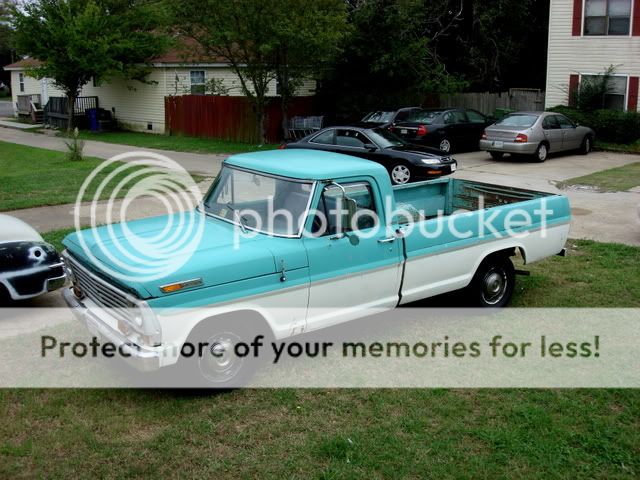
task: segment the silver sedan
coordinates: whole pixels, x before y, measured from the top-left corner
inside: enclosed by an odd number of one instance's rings
[[[551,112],[517,112],[508,115],[485,129],[480,142],[480,150],[488,151],[494,159],[499,160],[506,153],[532,156],[537,162],[543,162],[547,159],[549,154],[563,151],[578,150],[585,155],[591,150],[595,136],[594,131],[587,127],[577,125],[564,115]]]

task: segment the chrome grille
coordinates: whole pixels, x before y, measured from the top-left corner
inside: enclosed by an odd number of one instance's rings
[[[97,303],[99,306],[110,309],[115,315],[129,323],[131,322],[132,310],[136,306],[135,301],[132,297],[101,279],[91,272],[72,257],[67,254],[64,258],[67,265],[71,270],[75,278],[75,282],[85,296]]]

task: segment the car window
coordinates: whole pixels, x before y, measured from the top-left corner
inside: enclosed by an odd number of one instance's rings
[[[462,111],[452,111],[445,113],[444,118],[445,123],[448,124],[464,123],[468,122],[466,114]]]
[[[486,119],[485,116],[476,111],[472,110],[468,110],[467,109],[466,114],[468,118],[471,123],[486,123]]]
[[[542,126],[544,130],[559,129],[560,127],[557,117],[555,115],[551,115],[544,118]]]
[[[530,127],[535,124],[535,123],[539,117],[537,115],[521,114],[512,114],[504,117],[496,122],[496,126],[497,125],[512,127],[522,127],[526,128]]]
[[[419,110],[417,111],[413,111],[408,114],[406,118],[407,122],[419,123],[427,125],[431,124],[436,123],[438,119],[443,112],[442,111],[428,110]]]
[[[357,207],[355,218],[357,219],[357,225],[341,225],[343,220],[340,216],[344,209],[341,203],[343,196],[342,190],[339,187],[330,185],[325,188],[319,202],[312,229],[313,234],[318,236],[331,235],[342,232],[354,230],[354,226],[358,230],[362,230],[372,228],[376,226],[377,216],[375,204],[370,184],[366,182],[359,182],[355,183],[341,184],[345,189],[346,195],[351,199],[355,200]]]
[[[556,115],[557,120],[560,126],[560,128],[565,129],[574,128],[574,126],[572,122],[566,117],[562,115]]]
[[[365,143],[370,143],[368,139],[361,133],[357,131],[353,130],[336,130],[336,145],[340,146],[358,148],[364,148]]]
[[[418,109],[409,109],[411,110],[407,110],[399,111],[395,117],[395,121],[406,121],[412,114],[416,114],[422,111]]]
[[[311,140],[311,142],[320,144],[333,145],[334,141],[334,129],[330,129],[320,133]]]
[[[393,111],[376,111],[370,113],[362,119],[363,122],[380,123],[386,123],[392,121],[394,113]]]

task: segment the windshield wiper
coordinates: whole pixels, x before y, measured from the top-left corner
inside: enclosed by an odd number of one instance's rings
[[[238,210],[231,202],[227,202],[226,206],[233,212],[235,217],[237,218],[243,232],[243,233],[247,233],[247,229],[245,224],[245,220],[240,214]]]

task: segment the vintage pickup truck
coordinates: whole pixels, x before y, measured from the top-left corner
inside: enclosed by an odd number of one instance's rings
[[[67,235],[63,256],[73,285],[63,293],[68,304],[95,335],[127,350],[129,362],[146,371],[177,363],[181,356],[166,354],[188,342],[209,344],[211,355],[188,362],[210,384],[225,387],[251,370],[250,362],[233,354],[233,345],[260,332],[277,340],[361,317],[376,309],[387,309],[466,287],[468,298],[478,306],[501,307],[508,303],[514,289],[514,267],[510,258],[519,251],[526,264],[563,252],[570,224],[570,206],[565,196],[449,178],[393,187],[385,169],[376,163],[335,153],[299,150],[283,150],[230,156],[197,211],[205,223],[198,245],[178,270],[158,280],[119,279],[109,275],[110,257],[127,259],[121,248],[111,247],[110,255],[87,255],[87,249],[95,254],[100,240],[110,249],[110,236],[118,236],[120,246],[128,241],[121,224]],[[149,236],[164,230],[170,218],[163,216],[128,222],[129,235]],[[275,208],[277,218],[267,218]]]

